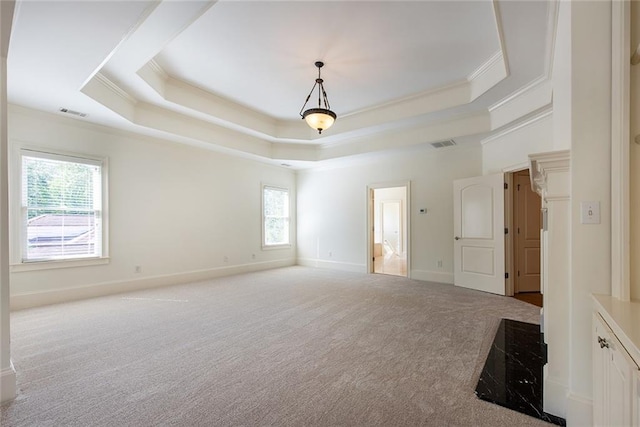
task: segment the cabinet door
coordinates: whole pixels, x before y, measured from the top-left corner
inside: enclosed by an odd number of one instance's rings
[[[638,425],[639,416],[638,387],[640,387],[637,367],[627,352],[609,327],[599,314],[594,313],[593,320],[593,400],[593,412],[594,426],[621,426]]]
[[[612,333],[611,338],[607,341],[609,345],[608,351],[610,359],[608,374],[608,385],[609,393],[607,401],[608,413],[608,424],[614,426],[626,426],[631,425],[632,413],[632,402],[633,398],[632,394],[633,376],[634,372],[632,368],[633,363],[626,351]]]

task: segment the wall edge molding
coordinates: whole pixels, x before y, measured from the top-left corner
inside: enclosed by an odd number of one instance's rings
[[[351,272],[360,273],[366,273],[366,264],[360,264],[344,262],[321,260],[323,259],[303,258],[297,258],[297,265],[308,267],[321,268],[329,269],[334,270]]]
[[[568,386],[564,384],[558,379],[545,375],[543,383],[543,393],[544,399],[543,410],[548,413],[562,418],[566,418],[566,413],[568,393]],[[545,371],[548,369],[545,365]]]
[[[12,311],[52,304],[74,301],[91,298],[160,287],[176,285],[245,273],[295,265],[295,258],[287,258],[278,260],[237,265],[153,276],[141,278],[119,280],[76,287],[45,291],[16,294],[11,296],[11,307]]]
[[[444,272],[412,269],[410,273],[410,278],[413,280],[432,282],[454,285],[454,277],[453,273],[449,272]]]
[[[593,400],[589,398],[573,393],[569,393],[567,397],[567,409],[566,420],[568,425],[585,426],[593,425]]]

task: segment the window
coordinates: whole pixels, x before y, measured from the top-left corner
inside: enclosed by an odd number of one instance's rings
[[[103,240],[103,161],[92,159],[27,150],[21,150],[21,223],[22,229],[21,240],[22,262],[64,260],[103,257],[104,251]]]
[[[289,220],[289,190],[267,186],[263,186],[263,247],[290,245]]]

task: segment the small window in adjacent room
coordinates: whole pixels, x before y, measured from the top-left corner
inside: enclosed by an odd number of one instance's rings
[[[263,193],[262,197],[263,205],[263,247],[270,247],[290,245],[290,237],[289,224],[290,220],[289,213],[289,193],[288,189],[279,188],[268,186],[263,186]]]
[[[104,247],[103,200],[103,191],[104,161],[100,160],[28,150],[21,150],[21,242],[22,262],[72,260],[104,257],[106,251]]]

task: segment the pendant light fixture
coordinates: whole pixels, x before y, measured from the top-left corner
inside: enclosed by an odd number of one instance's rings
[[[333,125],[334,122],[337,117],[335,113],[329,109],[330,107],[326,92],[323,85],[323,80],[321,77],[321,69],[324,65],[324,63],[318,60],[315,65],[318,69],[318,76],[300,112],[301,117],[305,120],[310,127],[317,130],[319,134]],[[303,112],[303,111],[317,86],[318,90],[318,107],[308,109]]]

